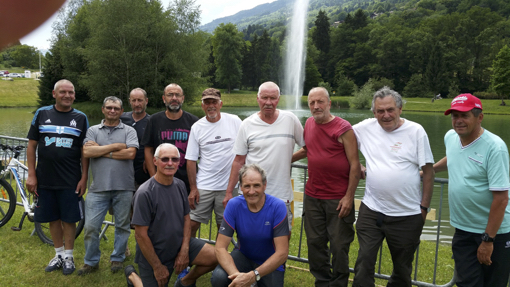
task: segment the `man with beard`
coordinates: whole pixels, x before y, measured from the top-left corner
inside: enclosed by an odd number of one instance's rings
[[[180,159],[179,168],[175,176],[185,182],[188,195],[190,192],[190,188],[186,168],[187,168],[185,158],[190,131],[193,124],[198,121],[198,117],[186,112],[181,109],[185,97],[182,89],[179,85],[172,83],[167,86],[164,90],[164,94],[162,98],[167,109],[152,115],[149,120],[146,127],[142,142],[144,146],[144,151],[146,167],[151,177],[156,173],[156,168],[153,162],[155,148],[164,143],[170,143],[174,145],[178,148],[180,155]]]
[[[144,147],[141,143],[143,138],[144,132],[150,117],[149,113],[146,113],[146,109],[148,102],[148,97],[146,91],[141,88],[135,88],[130,92],[129,101],[132,111],[123,113],[120,118],[123,123],[132,127],[135,129],[137,134],[139,145],[133,164],[135,173],[135,183],[137,187],[150,178],[148,173],[144,165]]]

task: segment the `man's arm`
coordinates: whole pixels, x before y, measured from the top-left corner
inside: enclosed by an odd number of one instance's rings
[[[84,157],[83,150],[83,146],[82,148],[81,164],[82,170],[82,175],[80,180],[77,185],[77,187],[75,193],[80,197],[84,195],[86,191],[88,178],[89,159]]]
[[[506,206],[508,205],[508,190],[504,191],[492,191],[493,200],[490,209],[488,221],[485,231],[490,237],[495,237],[499,229],[504,217],[505,213]],[[493,242],[482,242],[477,251],[477,257],[480,263],[487,265],[491,265],[492,261],[490,260],[493,250]]]
[[[196,173],[197,175],[196,166],[196,161],[191,160],[187,160],[187,168],[186,166],[187,171],[188,179],[190,187],[190,193],[188,197],[189,205],[191,209],[195,209],[195,202],[199,204],[200,196],[197,188],[196,179]]]
[[[37,195],[37,187],[36,166],[36,151],[38,143],[38,141],[34,140],[29,140],[27,148],[27,158],[28,176],[26,182],[26,186],[28,191],[32,193],[36,193]]]
[[[155,152],[153,147],[149,146],[145,146],[144,149],[144,155],[146,166],[146,168],[148,172],[151,177],[155,175],[156,169],[154,163],[153,164],[154,152]]]
[[[184,216],[183,239],[180,250],[175,260],[174,264],[175,274],[178,274],[188,267],[189,263],[189,244],[191,236],[191,222],[190,215],[188,214]]]
[[[287,260],[289,245],[287,236],[281,236],[273,239],[275,247],[275,253],[266,260],[263,264],[256,268],[260,275],[262,277],[269,274],[274,271]],[[256,282],[256,277],[255,272],[251,271],[246,273],[236,273],[229,275],[229,279],[233,280],[232,286],[248,286],[248,285]]]
[[[133,160],[136,156],[137,148],[133,147],[128,147],[130,148],[123,149],[116,151],[112,152],[112,159],[121,160]],[[108,154],[106,154],[102,156],[104,157],[108,157],[109,159],[110,155]]]
[[[291,162],[294,162],[307,157],[307,151],[306,146],[303,146],[300,150],[296,151],[292,156],[292,158]]]
[[[109,153],[118,151],[122,149],[126,149],[127,148],[126,144],[122,143],[115,143],[107,145],[101,146],[95,142],[93,141],[87,141],[83,146],[83,155],[87,158],[97,158],[106,155],[109,157]],[[136,154],[136,150],[135,148],[135,152]]]
[[[231,241],[231,237],[222,234],[218,234],[216,241],[215,248],[215,254],[218,262],[228,275],[239,273],[237,268],[232,257],[229,253],[227,249]]]
[[[223,205],[225,209],[228,202],[233,196],[232,194],[235,187],[238,181],[239,173],[240,168],[245,164],[246,159],[246,155],[236,155],[232,164],[231,172],[230,174],[228,186],[226,192],[225,199],[224,197],[223,204]]]
[[[167,283],[170,277],[170,274],[167,267],[162,264],[160,260],[156,254],[152,243],[148,235],[148,226],[135,225],[135,237],[137,242],[144,257],[152,267],[154,271],[154,275],[160,286]]]
[[[446,171],[447,169],[447,158],[446,156],[440,160],[433,165],[433,168],[435,172],[439,172]]]
[[[349,177],[349,181],[346,193],[344,197],[340,200],[338,206],[336,210],[340,211],[338,216],[341,218],[345,217],[349,215],[353,207],[354,195],[360,179],[361,173],[360,175],[361,166],[359,161],[358,148],[356,137],[353,130],[349,130],[341,135],[338,140],[340,142],[344,145],[346,156],[350,166]]]
[[[430,207],[431,199],[433,192],[434,181],[435,173],[432,163],[428,163],[423,166],[422,167],[422,177],[423,175],[422,181],[423,186],[422,199],[420,205],[426,207]],[[425,223],[426,215],[427,217],[427,213],[426,211],[422,209],[421,212]]]

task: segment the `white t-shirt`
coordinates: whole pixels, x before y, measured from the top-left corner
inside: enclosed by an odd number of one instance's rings
[[[289,202],[293,200],[293,195],[290,178],[291,162],[295,144],[302,146],[304,145],[303,134],[303,128],[298,118],[292,112],[279,110],[279,114],[277,119],[273,124],[269,124],[263,121],[256,112],[242,122],[234,147],[234,153],[237,155],[246,155],[246,164],[257,163],[267,172],[267,182],[266,193]]]
[[[386,132],[374,117],[363,121],[353,126],[358,142],[358,146],[365,158],[367,171],[365,194],[363,198],[364,204],[372,210],[391,216],[407,216],[421,213],[420,206],[422,195],[419,172],[421,167],[428,163],[434,163],[433,157],[429,143],[428,137],[422,126],[414,122],[404,119],[404,123],[397,129],[391,132]]]
[[[208,190],[226,190],[228,185],[229,178],[233,160],[235,156],[232,149],[240,126],[242,122],[238,116],[225,113],[221,113],[221,117],[219,121],[213,123],[208,121],[205,116],[194,124],[191,129],[185,159],[196,161],[199,159],[197,177],[197,188]]]

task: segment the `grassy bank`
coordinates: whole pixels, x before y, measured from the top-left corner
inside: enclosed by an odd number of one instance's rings
[[[106,233],[108,240],[101,240],[100,247],[102,254],[99,271],[81,278],[75,274],[64,277],[60,271],[49,273],[44,272],[44,268],[54,254],[54,248],[42,243],[36,235],[30,236],[34,225],[26,219],[22,230],[18,232],[11,231],[10,226],[18,226],[23,208],[18,206],[14,217],[4,226],[0,228],[0,275],[2,286],[126,286],[123,272],[112,274],[109,269],[109,256],[113,250],[114,228],[110,226]],[[307,264],[289,260],[287,264],[287,270],[285,276],[285,286],[291,287],[314,286],[314,277],[309,273]],[[417,280],[432,283],[435,243],[423,241],[420,246],[419,266]],[[439,258],[436,283],[440,285],[445,284],[451,279],[453,272],[453,261],[451,257],[451,247],[444,245],[439,245]],[[296,218],[293,235],[290,244],[290,254],[297,257],[299,246],[299,228],[301,224],[301,218]],[[85,252],[82,232],[75,243],[75,262],[78,269],[82,266]],[[385,244],[383,251],[381,274],[390,274],[392,267],[389,252]],[[134,264],[135,242],[133,230],[128,245],[133,254],[125,259],[124,265]],[[350,248],[349,266],[354,267],[358,249],[357,239],[355,239]],[[206,274],[198,281],[197,286],[210,286],[210,274]],[[301,256],[307,258],[306,236],[303,236]],[[202,225],[201,237],[208,238],[209,226]],[[376,284],[385,286],[387,282],[376,278]],[[212,238],[216,237],[216,227],[212,228]],[[174,274],[169,285],[173,286],[176,277]],[[111,216],[107,215],[107,220],[112,220]],[[350,277],[352,281],[353,274]]]
[[[36,107],[38,98],[37,94],[39,82],[32,79],[16,78],[12,81],[6,81],[0,80],[0,107]],[[404,110],[409,111],[432,112],[443,112],[449,108],[451,100],[449,99],[437,100],[431,103],[431,98],[404,98]],[[222,91],[222,98],[224,107],[257,107],[256,95],[256,91],[234,91],[234,93],[229,94]],[[500,106],[501,100],[482,100],[485,114],[510,114],[510,101],[508,106]],[[103,117],[100,107],[100,103],[85,102],[77,103],[74,106],[86,114],[90,117]],[[331,97],[333,107],[345,109],[349,108],[352,97]],[[200,107],[200,98],[199,97],[193,102],[187,102],[184,109],[200,116],[204,114]],[[301,97],[301,104],[303,108],[307,109],[307,96]],[[282,97],[278,107],[286,107],[286,102],[285,97]],[[148,112],[152,114],[163,109],[161,108],[149,108]],[[129,106],[125,106],[125,110],[130,110]]]
[[[38,94],[37,96],[39,82],[33,79],[23,78],[13,78],[12,81],[6,80],[0,80],[0,107],[33,107],[37,106]]]

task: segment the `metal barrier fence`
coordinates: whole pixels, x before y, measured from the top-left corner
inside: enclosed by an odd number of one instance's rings
[[[440,238],[441,218],[443,207],[444,188],[448,181],[447,179],[439,178],[435,178],[435,183],[440,183],[440,193],[439,206],[437,207],[438,213],[437,228],[435,244],[435,248],[434,265],[432,283],[418,281],[418,271],[420,252],[419,246],[416,251],[414,263],[414,275],[412,279],[412,284],[416,286],[425,287],[447,287],[455,285],[456,275],[454,271],[451,280],[447,283],[443,285],[436,285],[436,279],[438,264]],[[305,218],[304,215],[299,228],[299,244],[297,254],[289,254],[287,259],[300,262],[308,263],[308,259],[302,255],[303,238],[304,232],[304,222]],[[27,146],[28,140],[24,138],[17,138],[0,135],[0,143],[11,145],[20,145]],[[380,273],[383,259],[383,249],[381,245],[377,269],[374,277],[381,279],[388,280],[390,275]],[[307,175],[307,165],[292,164],[292,168],[303,169],[303,186],[305,186]],[[215,224],[210,224],[208,239],[202,239],[209,243],[214,244],[215,242],[212,238],[212,229]],[[20,157],[20,161],[26,164],[25,152],[23,152]],[[4,159],[3,151],[0,150],[0,159]],[[354,268],[349,268],[350,272],[354,274]]]

